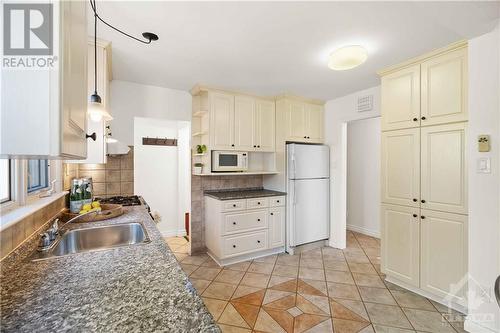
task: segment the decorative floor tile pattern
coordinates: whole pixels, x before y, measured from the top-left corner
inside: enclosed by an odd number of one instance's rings
[[[409,291],[384,281],[384,276],[380,271],[380,240],[359,233],[347,232],[347,249],[342,250],[326,247],[312,250],[293,256],[283,254],[270,256],[221,268],[207,255],[188,256],[185,251],[188,245],[179,238],[170,238],[166,240],[208,308],[224,333],[240,332],[265,333],[372,333],[399,332],[462,333],[464,316],[441,305]]]

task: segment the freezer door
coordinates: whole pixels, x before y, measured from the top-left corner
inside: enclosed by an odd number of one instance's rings
[[[289,231],[288,235],[289,241],[289,246],[295,246],[321,240],[328,239],[329,235],[329,179],[309,179],[307,180],[295,180],[289,181],[289,206]]]
[[[288,173],[288,179],[302,179],[325,178],[329,178],[329,146],[324,145],[287,144],[287,151]]]

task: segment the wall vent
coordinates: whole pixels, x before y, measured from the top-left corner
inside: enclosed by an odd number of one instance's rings
[[[373,108],[373,95],[366,95],[368,96],[364,96],[358,97],[357,102],[357,112],[364,112],[371,111]]]

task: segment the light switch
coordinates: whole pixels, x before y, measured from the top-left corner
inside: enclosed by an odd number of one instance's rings
[[[486,158],[479,158],[477,161],[477,173],[490,173],[490,158],[488,157],[484,157]]]

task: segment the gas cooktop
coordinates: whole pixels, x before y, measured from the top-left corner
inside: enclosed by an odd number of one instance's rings
[[[133,196],[116,196],[105,198],[97,198],[95,199],[101,202],[99,203],[110,204],[119,204],[123,206],[135,206],[142,205],[143,203],[140,198],[136,195],[131,195]]]

